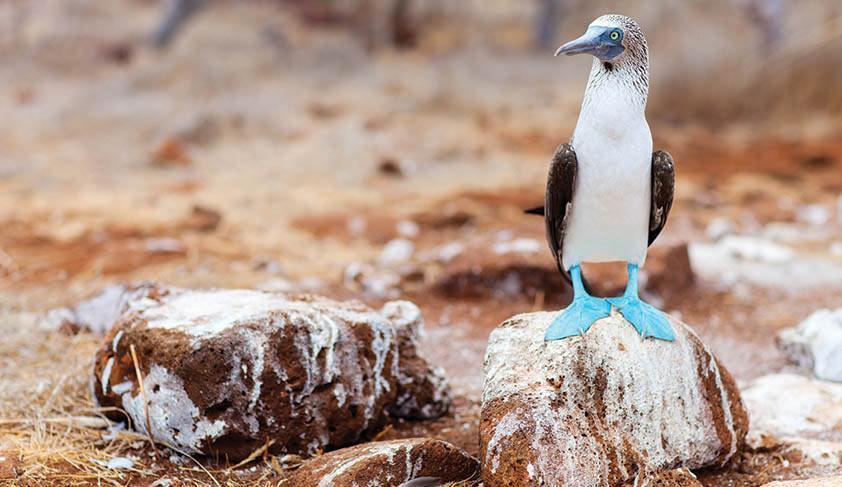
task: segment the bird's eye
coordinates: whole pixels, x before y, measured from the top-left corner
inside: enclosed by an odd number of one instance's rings
[[[619,40],[620,36],[620,35],[619,31],[615,30],[610,32],[609,37],[611,40],[615,41]]]

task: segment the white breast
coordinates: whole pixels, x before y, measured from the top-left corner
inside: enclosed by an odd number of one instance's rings
[[[608,85],[588,94],[571,143],[577,155],[578,167],[576,188],[563,244],[563,264],[565,268],[584,262],[600,262],[623,261],[643,266],[648,245],[648,228],[651,192],[651,168],[652,138],[644,113],[645,99],[642,105],[626,91]]]

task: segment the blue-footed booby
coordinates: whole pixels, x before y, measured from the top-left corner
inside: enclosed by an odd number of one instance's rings
[[[648,47],[641,29],[633,19],[619,15],[604,15],[591,23],[584,35],[559,47],[555,55],[591,54],[594,58],[578,121],[570,143],[558,147],[550,166],[544,207],[527,212],[544,214],[548,243],[561,273],[572,282],[574,294],[573,302],[555,318],[545,333],[545,340],[556,340],[585,333],[594,322],[609,315],[613,305],[642,336],[672,341],[675,335],[665,314],[640,299],[638,293],[638,270],[645,262],[648,247],[663,229],[672,204],[674,187],[674,166],[671,156],[664,151],[652,152],[652,137],[645,115],[648,87]],[[623,296],[611,298],[592,297],[583,282],[581,263],[626,261],[628,272],[628,283]]]

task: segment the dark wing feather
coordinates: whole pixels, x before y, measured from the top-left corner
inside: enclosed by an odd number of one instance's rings
[[[573,198],[575,187],[577,171],[577,158],[572,146],[568,144],[562,144],[556,151],[550,166],[547,184],[544,211],[546,230],[546,235],[548,243],[559,270],[569,283],[570,277],[563,266],[562,259],[563,246],[569,213]]]
[[[673,202],[675,179],[674,163],[671,155],[665,151],[655,151],[652,156],[651,183],[651,201],[648,245],[652,244],[661,232],[665,225]]]

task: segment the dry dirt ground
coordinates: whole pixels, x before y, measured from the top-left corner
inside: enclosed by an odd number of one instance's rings
[[[544,244],[542,219],[523,215],[521,209],[541,203],[548,160],[555,146],[570,137],[588,64],[565,63],[517,48],[459,45],[445,33],[430,38],[417,51],[365,53],[342,29],[312,30],[266,6],[219,7],[211,20],[199,22],[167,53],[157,53],[135,42],[155,20],[154,4],[104,2],[75,11],[71,32],[54,32],[58,19],[40,19],[34,26],[39,42],[20,41],[24,55],[6,45],[0,84],[0,290],[0,480],[23,485],[102,483],[148,485],[162,475],[191,484],[283,482],[283,469],[266,457],[242,468],[198,463],[169,451],[151,449],[141,436],[67,423],[67,416],[97,417],[87,393],[87,373],[98,339],[93,334],[51,330],[39,319],[44,310],[73,303],[110,283],[154,279],[180,286],[235,287],[309,291],[376,304],[392,296],[413,300],[423,308],[427,330],[423,351],[450,374],[457,399],[451,415],[436,422],[393,424],[381,438],[433,434],[476,453],[483,353],[488,332],[508,316],[523,311],[561,308],[567,296]],[[748,122],[726,127],[672,126],[655,118],[656,145],[674,153],[678,168],[677,197],[671,220],[653,252],[673,242],[692,242],[695,283],[650,297],[692,325],[740,382],[789,367],[773,342],[777,331],[800,321],[815,309],[842,305],[842,149],[834,124],[815,133],[802,124],[756,130]],[[775,452],[752,452],[722,471],[702,473],[707,485],[756,485],[778,478],[797,478],[814,473],[794,470]],[[728,221],[733,232],[784,246],[794,254],[785,256],[719,254],[713,240]],[[135,457],[134,469],[117,472],[101,465],[116,454]],[[396,237],[412,242],[410,258],[382,249]],[[109,25],[118,7],[125,9],[124,26]],[[96,27],[105,35],[86,35]]]

